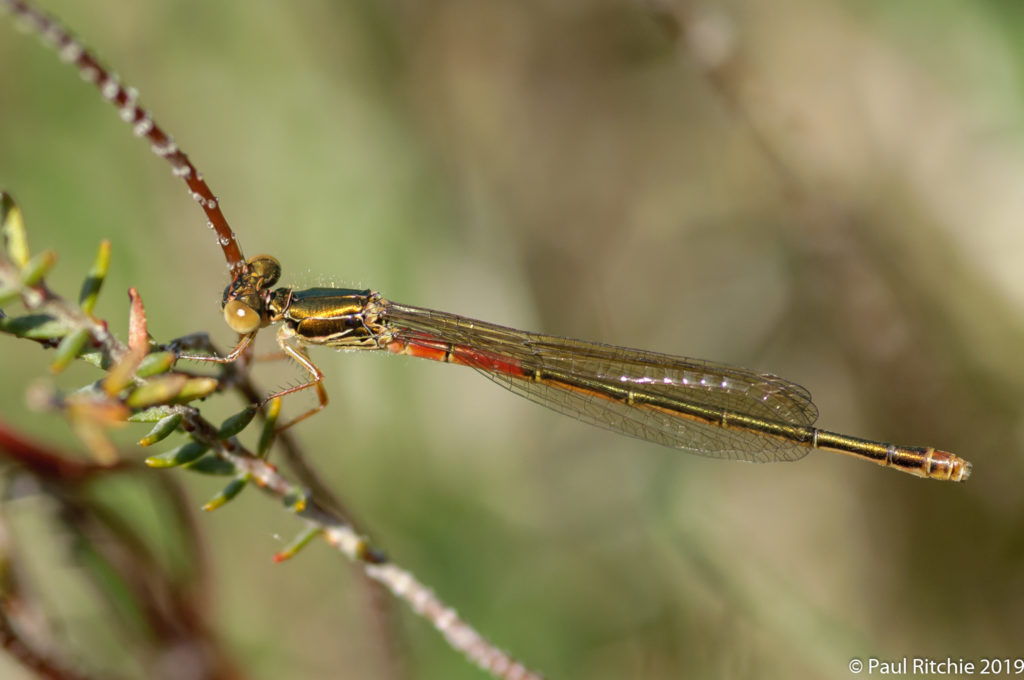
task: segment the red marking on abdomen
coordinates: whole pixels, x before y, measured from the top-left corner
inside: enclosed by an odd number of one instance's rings
[[[401,340],[393,340],[385,346],[390,353],[401,354],[437,361],[455,363],[513,376],[526,377],[530,374],[522,368],[518,361],[481,352],[465,346],[426,339],[413,341]]]
[[[408,355],[435,361],[446,362],[448,353],[447,345],[441,343],[433,344],[411,344],[404,341],[394,340],[386,345],[386,349],[391,353]]]

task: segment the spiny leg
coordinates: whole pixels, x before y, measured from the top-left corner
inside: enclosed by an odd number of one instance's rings
[[[283,351],[278,352],[274,352],[263,354],[253,357],[253,362],[264,362],[284,360],[290,358],[290,355]]]
[[[255,332],[241,335],[238,342],[229,354],[223,357],[212,355],[191,355],[178,353],[177,360],[185,359],[194,361],[225,364],[232,363],[236,361],[251,343],[255,336]]]
[[[312,387],[316,389],[318,401],[316,406],[292,420],[276,428],[274,432],[280,432],[310,417],[324,408],[328,402],[328,396],[322,383],[323,374],[309,358],[305,351],[286,327],[282,326],[277,335],[277,341],[282,351],[258,358],[269,360],[291,358],[298,362],[312,378],[308,382],[273,393],[259,403],[260,408],[265,407],[271,400]],[[240,336],[239,341],[229,354],[224,356],[179,354],[177,359],[223,364],[235,363],[255,337],[255,332]]]
[[[271,394],[261,404],[261,408],[273,399],[297,392],[312,387],[316,388],[318,404],[311,409],[283,425],[278,426],[274,432],[280,432],[308,418],[322,410],[328,402],[328,396],[323,384],[323,374],[309,358],[305,351],[286,326],[280,326],[277,335],[277,342],[285,354],[296,361],[308,372],[312,379],[305,383]]]

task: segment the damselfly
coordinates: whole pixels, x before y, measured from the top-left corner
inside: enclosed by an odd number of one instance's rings
[[[897,446],[814,428],[818,413],[806,388],[774,375],[707,361],[521,331],[444,312],[391,302],[375,291],[338,288],[273,289],[282,271],[277,259],[267,255],[251,258],[224,291],[223,311],[227,324],[242,337],[230,355],[212,361],[235,361],[261,328],[278,323],[277,341],[282,349],[309,373],[310,381],[272,395],[281,396],[314,387],[319,404],[287,425],[291,425],[321,410],[328,402],[321,372],[306,354],[306,345],[320,345],[348,350],[377,350],[469,366],[516,394],[583,421],[633,437],[711,457],[760,462],[797,460],[814,448],[846,454],[922,477],[952,481],[966,480],[972,465],[956,455],[929,447]]]

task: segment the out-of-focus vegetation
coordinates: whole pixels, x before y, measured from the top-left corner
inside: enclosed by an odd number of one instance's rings
[[[1024,154],[1021,96],[1024,12],[1016,3],[780,1],[771,3],[489,2],[304,2],[280,4],[47,0],[46,4],[132,86],[209,180],[248,255],[269,251],[282,261],[287,285],[367,285],[394,299],[524,328],[769,369],[812,389],[827,429],[955,451],[975,464],[965,485],[932,483],[817,451],[799,463],[759,466],[710,461],[591,429],[516,398],[465,369],[400,358],[312,351],[332,397],[329,409],[297,430],[324,477],[393,558],[414,571],[488,635],[551,678],[842,677],[851,657],[969,659],[1018,655],[1024,633],[1021,522],[1024,276],[1021,272]],[[116,297],[134,285],[146,301],[150,331],[161,339],[207,329],[228,346],[218,305],[226,274],[204,217],[169,170],[69,68],[7,23],[0,28],[0,187],[18,197],[34,249],[57,248],[62,258],[50,279],[77,287],[102,237],[113,241],[111,273],[98,313],[124,328],[127,307]],[[253,678],[378,678],[382,645],[353,577],[336,553],[317,545],[283,566],[269,560],[298,530],[294,519],[256,493],[199,519],[213,570],[210,607],[227,646]],[[4,520],[32,556],[31,575],[83,667],[131,673],[105,627],[106,614],[77,579],[76,552],[65,550],[51,507],[32,494],[9,494]],[[53,355],[0,336],[1,415],[33,436],[70,447],[75,442],[59,419],[27,410],[25,392]],[[399,648],[411,677],[480,678],[426,625],[400,608]],[[123,482],[98,493],[144,522],[155,542],[169,547],[151,498]],[[298,368],[269,365],[255,372],[267,390],[298,380]],[[184,479],[197,507],[218,489],[219,481]],[[84,383],[92,369],[77,365],[60,384]],[[0,657],[5,678],[23,672]],[[125,448],[144,431],[125,431]]]

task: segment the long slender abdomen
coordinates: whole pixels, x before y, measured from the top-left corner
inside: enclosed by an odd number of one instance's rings
[[[430,360],[464,365],[531,380],[533,372],[524,370],[520,363],[512,359],[496,357],[465,346],[455,345],[439,340],[424,339],[411,342],[400,340],[392,340],[384,346],[390,353],[412,356]]]

